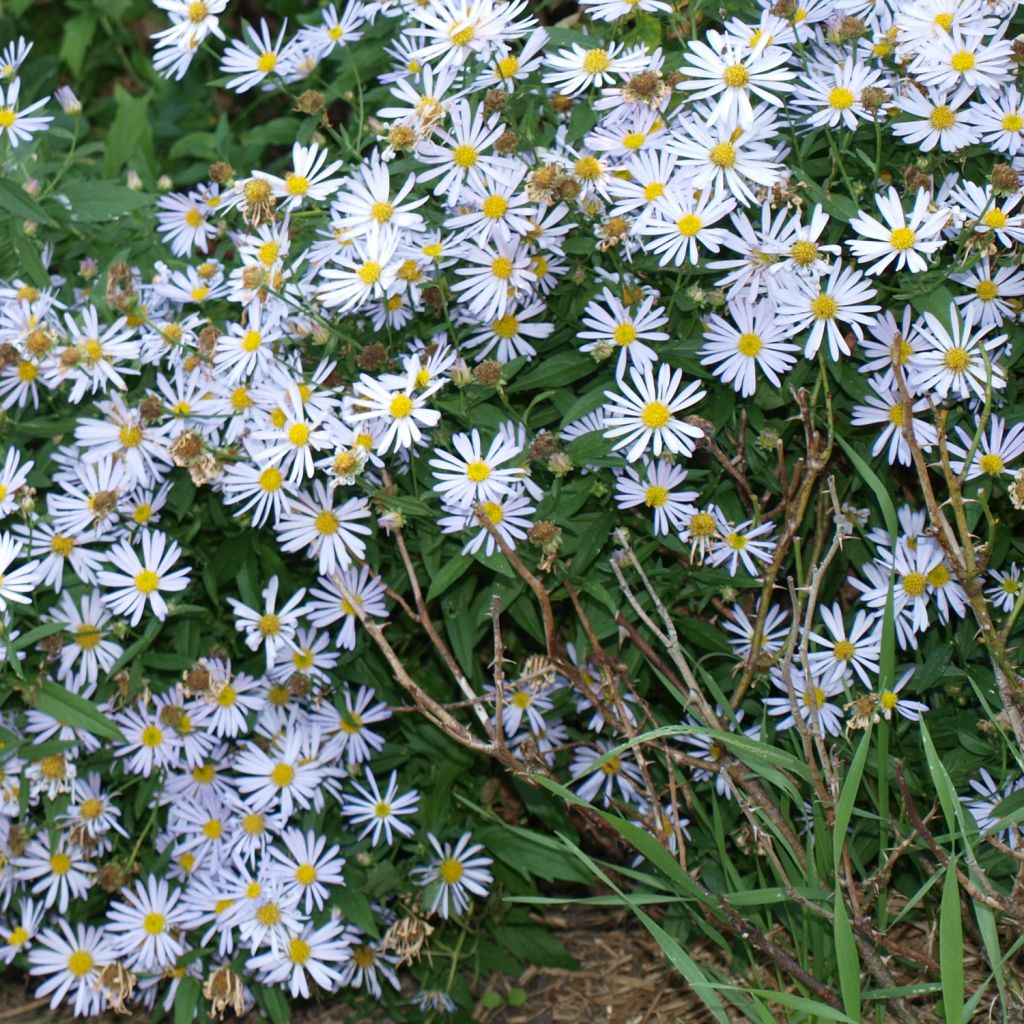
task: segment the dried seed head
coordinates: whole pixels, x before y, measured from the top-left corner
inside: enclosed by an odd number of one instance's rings
[[[298,112],[310,115],[317,115],[325,110],[325,99],[322,93],[315,90],[305,90],[297,99],[296,104],[294,109]]]

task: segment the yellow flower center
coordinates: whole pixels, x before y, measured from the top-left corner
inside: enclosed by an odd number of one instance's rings
[[[58,754],[44,757],[40,763],[40,771],[43,777],[50,780],[62,779],[66,772],[66,765],[62,756]]]
[[[494,67],[496,77],[503,80],[511,78],[519,69],[519,59],[515,56],[511,55],[499,60]]]
[[[884,710],[890,712],[894,710],[897,706],[899,698],[897,694],[891,691],[885,691],[880,696],[880,702]]]
[[[29,934],[25,928],[18,926],[7,936],[7,945],[15,947],[20,946],[28,940]]]
[[[447,858],[441,861],[438,869],[441,880],[448,885],[452,885],[458,883],[464,875],[464,869],[462,864],[455,858]]]
[[[490,195],[484,201],[482,205],[482,212],[485,217],[491,219],[496,219],[502,217],[507,212],[509,204],[506,198],[500,195]]]
[[[853,658],[855,651],[855,647],[853,643],[848,640],[844,639],[835,644],[833,651],[834,658],[838,661],[848,661]]]
[[[1005,227],[1010,217],[1001,209],[996,207],[986,212],[982,219],[982,223],[989,228],[998,229]]]
[[[630,150],[636,150],[640,148],[646,139],[646,134],[638,132],[630,132],[623,136],[621,141],[623,146]]]
[[[255,812],[250,812],[243,817],[241,823],[243,831],[250,836],[257,836],[262,834],[265,830],[265,820],[263,815]]]
[[[467,169],[474,167],[478,160],[478,154],[476,149],[471,145],[467,143],[463,143],[456,146],[452,155],[453,162],[458,168]]]
[[[482,504],[482,511],[485,516],[491,523],[496,525],[501,523],[505,517],[501,506],[493,502],[486,502]]]
[[[736,532],[732,532],[724,538],[727,545],[735,551],[739,551],[744,550],[748,543],[748,539]]]
[[[371,210],[371,217],[379,224],[384,224],[390,221],[394,212],[394,208],[391,202],[377,202],[372,205]]]
[[[295,878],[298,883],[304,886],[308,886],[314,883],[316,879],[316,871],[314,866],[310,864],[300,864],[295,871]]]
[[[929,119],[931,126],[935,129],[940,131],[947,130],[956,124],[956,116],[954,111],[949,107],[945,105],[940,105],[933,109]]]
[[[816,685],[804,691],[803,702],[807,708],[816,707],[820,710],[823,706],[826,700],[826,696],[823,690]]]
[[[585,156],[576,161],[574,168],[574,173],[580,180],[587,181],[597,180],[600,177],[602,168],[598,159],[592,156]]]
[[[737,159],[737,155],[735,149],[731,143],[726,142],[722,142],[713,146],[710,150],[708,155],[712,164],[722,169],[730,169],[734,167]]]
[[[758,334],[751,332],[740,334],[736,346],[737,351],[748,358],[752,358],[757,356],[761,350],[763,345],[762,340]]]
[[[398,394],[393,397],[390,404],[389,411],[392,418],[397,419],[407,418],[411,413],[413,409],[413,401],[407,396],[403,394]]]
[[[889,421],[897,426],[902,426],[904,421],[904,413],[902,404],[895,404],[890,407],[888,417]]]
[[[450,32],[449,37],[450,41],[456,46],[466,46],[474,38],[475,30],[473,25],[469,25],[458,29],[454,29]]]
[[[641,414],[641,420],[645,427],[652,430],[664,428],[671,419],[671,412],[665,404],[659,401],[655,401],[645,404]]]
[[[960,347],[953,347],[946,351],[944,358],[944,364],[948,370],[954,373],[962,373],[967,369],[970,364],[971,360],[970,354],[964,349]]]
[[[790,258],[798,265],[804,267],[810,266],[819,259],[819,251],[817,246],[814,242],[806,240],[796,241],[791,247],[790,252]]]
[[[277,63],[277,55],[271,52],[265,51],[259,55],[256,64],[257,69],[265,74],[273,71]]]
[[[138,591],[144,594],[149,594],[158,589],[159,583],[159,578],[157,574],[150,570],[143,570],[135,576],[134,581],[136,587]]]
[[[839,110],[847,110],[853,106],[856,98],[853,92],[848,88],[840,86],[831,89],[828,95],[828,104],[833,108]]]
[[[1013,133],[1019,133],[1024,126],[1024,119],[1018,113],[1011,113],[1005,115],[1002,119],[1001,123],[1004,130]]]
[[[838,311],[838,305],[834,298],[827,294],[823,293],[810,302],[810,311],[814,317],[820,320],[833,319]]]
[[[273,903],[265,903],[258,908],[255,914],[257,921],[262,925],[266,927],[272,927],[280,923],[282,915],[279,907]]]
[[[514,337],[518,333],[519,327],[519,320],[512,314],[507,314],[491,323],[491,329],[498,338],[507,339]]]
[[[892,230],[890,237],[890,244],[892,248],[898,251],[905,251],[911,249],[914,245],[916,241],[916,236],[914,231],[907,227],[902,227]]]
[[[22,382],[29,383],[33,382],[38,377],[38,367],[33,363],[24,361],[19,363],[17,371],[19,378]]]
[[[377,261],[369,260],[362,265],[356,272],[358,277],[363,284],[369,287],[377,283],[381,276],[383,268],[381,264]]]
[[[514,270],[512,261],[506,257],[500,256],[493,261],[491,267],[492,275],[499,280],[506,281],[510,279]]]
[[[66,854],[62,852],[56,852],[50,858],[50,869],[53,874],[59,876],[64,876],[70,871],[72,864],[70,857]]]
[[[714,535],[716,531],[716,526],[714,518],[710,514],[703,512],[699,512],[692,516],[689,525],[690,534],[695,537],[702,538],[706,538]]]
[[[194,2],[190,3],[188,9],[188,14],[189,20],[193,23],[201,23],[208,15],[208,8],[206,3],[201,0],[194,0]]]
[[[0,128],[9,128],[14,125],[17,116],[15,111],[10,108],[0,108]]]
[[[96,798],[88,798],[82,802],[79,811],[80,817],[85,821],[92,821],[98,818],[102,815],[104,807],[102,801]]]
[[[953,70],[960,74],[963,74],[973,69],[976,63],[975,56],[967,51],[963,50],[953,54],[950,60],[950,64]]]
[[[192,769],[191,773],[194,780],[200,784],[208,784],[212,782],[215,776],[215,769],[212,763],[206,763]]]
[[[621,323],[615,327],[612,336],[616,344],[620,346],[627,346],[633,342],[638,336],[638,332],[635,326],[631,323]]]
[[[219,821],[215,819],[209,819],[203,826],[202,830],[205,837],[212,841],[219,839],[223,833],[223,824]]]
[[[153,912],[146,915],[143,921],[143,929],[147,935],[154,936],[162,934],[165,930],[166,924],[166,920],[164,916],[157,912]]]
[[[466,470],[466,475],[471,482],[478,483],[483,482],[489,478],[491,471],[489,466],[484,462],[479,460],[468,463]]]
[[[249,408],[253,405],[253,400],[250,396],[246,387],[241,386],[233,390],[231,395],[230,402],[232,409],[237,412],[243,411]]]
[[[664,195],[665,187],[663,183],[657,182],[651,182],[644,187],[643,194],[646,201],[653,202]]]
[[[652,485],[646,488],[645,495],[645,503],[648,507],[655,508],[659,508],[665,505],[668,499],[669,492],[666,488],[656,485]]]
[[[928,584],[934,587],[942,587],[948,584],[951,578],[949,571],[945,565],[939,564],[929,571],[926,577]]]
[[[287,950],[287,955],[290,962],[301,967],[310,959],[312,952],[310,945],[300,937],[293,937],[289,942]]]
[[[148,725],[143,730],[140,739],[142,746],[150,749],[154,749],[160,746],[163,741],[163,732],[157,725]]]
[[[303,447],[308,443],[310,435],[310,428],[306,423],[298,422],[292,425],[288,430],[287,434],[289,442],[296,447]]]
[[[990,280],[982,280],[976,285],[975,292],[978,299],[985,302],[991,301],[997,297],[998,293],[998,287]]]
[[[746,67],[741,64],[734,64],[725,68],[722,76],[722,80],[725,85],[730,88],[744,88],[749,84],[750,76]]]
[[[688,238],[696,236],[702,227],[702,222],[700,218],[694,214],[687,214],[677,220],[677,229],[680,235]]]
[[[94,959],[91,953],[85,950],[75,950],[68,959],[67,965],[67,969],[70,974],[77,978],[81,978],[92,972],[94,965]]]
[[[75,545],[75,538],[65,536],[59,533],[55,533],[51,541],[50,547],[52,552],[64,558],[69,557],[73,552]],[[1,500],[6,495],[0,495]]]
[[[143,432],[141,428],[135,425],[125,425],[120,428],[119,433],[119,438],[123,446],[127,448],[131,448],[138,447],[143,438]]]
[[[278,788],[282,788],[286,787],[292,783],[295,777],[295,769],[290,765],[286,763],[280,763],[275,766],[270,774],[270,779]]]
[[[276,636],[280,632],[281,626],[281,620],[276,614],[270,613],[266,613],[259,618],[257,622],[257,629],[261,636],[266,637]]]
[[[1002,581],[1001,586],[1003,593],[1014,595],[1020,591],[1020,582],[1012,577],[1008,577]]]
[[[951,30],[954,20],[954,16],[952,12],[941,12],[933,17],[933,23],[937,26],[948,32]]]
[[[261,264],[268,267],[272,266],[276,261],[280,252],[280,245],[275,241],[272,240],[262,243],[257,251],[257,258]]]
[[[611,59],[607,51],[601,48],[595,48],[587,51],[584,56],[582,66],[585,73],[589,75],[598,75],[608,70],[611,65]]]
[[[989,453],[982,456],[980,460],[980,466],[983,472],[988,475],[995,476],[1003,472],[1004,466],[1004,462],[1001,456],[995,453]]]
[[[921,596],[925,593],[927,585],[927,577],[922,573],[914,571],[905,575],[901,582],[903,589],[908,596],[914,598]]]
[[[316,517],[314,521],[314,527],[319,534],[327,536],[333,535],[338,531],[340,524],[335,514],[329,510],[322,510]]]

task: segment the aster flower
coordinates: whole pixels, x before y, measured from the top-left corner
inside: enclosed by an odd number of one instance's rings
[[[681,390],[682,370],[673,371],[669,365],[661,364],[656,382],[651,366],[630,370],[632,388],[622,381],[619,386],[623,394],[606,390],[609,401],[605,409],[605,436],[616,440],[613,450],[629,447],[626,457],[629,462],[637,461],[649,448],[656,457],[664,450],[687,457],[692,454],[695,440],[703,437],[703,430],[678,417],[679,413],[700,401],[707,395],[698,381],[693,381]]]

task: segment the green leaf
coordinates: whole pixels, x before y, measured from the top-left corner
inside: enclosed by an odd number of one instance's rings
[[[153,197],[112,182],[100,181],[75,181],[62,186],[60,194],[66,201],[73,220],[86,223],[104,222],[153,204]]]
[[[40,205],[26,193],[23,187],[15,182],[4,178],[0,178],[0,210],[12,217],[19,220],[33,220],[43,225],[52,226],[54,222]]]
[[[37,642],[60,631],[64,628],[64,623],[58,622],[50,622],[36,627],[20,636],[14,642],[12,646],[17,651],[22,650],[31,646]]]
[[[23,228],[17,221],[11,221],[11,238],[13,247],[18,259],[20,275],[38,288],[47,288],[51,283],[51,279],[44,266],[35,243],[25,235]]]
[[[843,784],[837,807],[834,829],[834,870],[838,873],[848,828],[858,793],[870,744],[871,730],[870,723],[860,741]]]
[[[151,94],[139,97],[134,96],[117,83],[114,93],[116,112],[114,120],[107,134],[104,167],[104,177],[116,176],[139,148],[152,142],[152,129],[147,115]]]
[[[964,999],[964,954],[959,886],[956,871],[957,860],[954,856],[948,863],[943,884],[939,918],[939,946],[940,976],[942,983],[942,1000],[947,1024],[961,1021]]]
[[[290,1006],[288,998],[283,989],[264,985],[258,985],[254,987],[257,996],[257,1000],[263,1007],[274,1024],[289,1024],[290,1018]]]
[[[460,554],[448,557],[443,566],[432,579],[425,598],[428,602],[441,595],[464,575],[473,561],[472,556]]]
[[[68,67],[75,79],[81,79],[85,58],[98,26],[96,16],[91,12],[82,12],[64,22],[62,41],[58,56]]]
[[[192,1024],[195,1011],[198,1005],[201,992],[201,987],[198,979],[186,975],[180,982],[174,997],[174,1024]]]
[[[888,532],[894,538],[899,536],[898,521],[895,508],[888,489],[871,468],[843,438],[837,435],[836,439],[844,450],[857,471],[875,494]]]
[[[861,998],[861,970],[857,946],[847,913],[841,887],[837,880],[834,897],[834,914],[833,929],[836,951],[836,958],[841,990],[845,1012],[855,1020],[860,1020]],[[835,848],[838,852],[843,844],[837,838],[843,834],[839,831],[837,819]]]
[[[87,731],[98,737],[126,742],[126,738],[115,723],[82,697],[69,691],[59,684],[47,680],[35,691],[34,704],[36,709],[47,714],[66,725]]]

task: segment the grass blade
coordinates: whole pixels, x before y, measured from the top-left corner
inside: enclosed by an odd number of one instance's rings
[[[964,1001],[963,939],[959,887],[956,871],[957,859],[953,857],[947,865],[940,906],[939,923],[939,944],[940,976],[942,984],[942,999],[947,1024],[961,1021]]]

